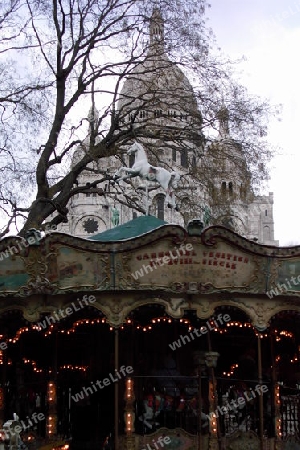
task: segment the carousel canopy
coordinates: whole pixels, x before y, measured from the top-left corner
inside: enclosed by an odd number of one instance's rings
[[[107,242],[120,241],[137,237],[152,231],[168,223],[153,216],[148,215],[138,217],[126,223],[115,227],[111,229],[95,235],[88,239],[103,242]]]

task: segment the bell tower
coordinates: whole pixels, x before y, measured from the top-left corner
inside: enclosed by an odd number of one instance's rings
[[[151,50],[153,49],[158,52],[164,52],[164,21],[161,14],[160,10],[158,8],[154,8],[150,21],[150,25],[149,29],[150,35],[150,46]]]

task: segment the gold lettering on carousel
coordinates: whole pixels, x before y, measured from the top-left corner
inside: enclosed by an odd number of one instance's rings
[[[194,249],[190,251],[179,249],[176,258],[171,256],[170,251],[146,252],[135,257],[139,261],[145,261],[149,260],[149,265],[152,267],[156,265],[161,265],[160,262],[165,260],[163,259],[169,256],[168,261],[163,262],[166,265],[197,265],[208,266],[211,268],[216,267],[220,267],[231,270],[236,270],[240,264],[249,264],[249,258],[244,256],[235,254],[233,253],[217,251],[205,251],[197,253]]]

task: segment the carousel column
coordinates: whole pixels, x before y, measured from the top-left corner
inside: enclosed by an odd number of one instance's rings
[[[115,450],[119,450],[119,383],[115,381],[114,386],[114,392],[115,410],[114,427],[115,431],[114,435],[115,445]],[[115,328],[115,356],[114,360],[115,368],[118,372],[119,366],[119,332],[117,328]]]
[[[275,448],[281,448],[281,445],[278,445],[282,438],[281,420],[280,401],[280,387],[279,383],[276,383],[275,386],[274,390],[275,402]]]
[[[216,381],[214,373],[214,369],[217,364],[217,360],[219,356],[219,353],[210,351],[205,353],[205,361],[210,373],[209,382],[209,414],[211,418],[210,421],[210,427],[209,450],[219,450],[221,442],[220,429],[217,413],[217,396]]]
[[[264,448],[264,421],[263,400],[263,395],[259,395],[258,402],[259,400],[259,431],[260,445],[260,449],[263,450]],[[259,333],[258,332],[257,338],[258,338],[257,342],[257,346],[258,352],[257,351],[258,359],[258,378],[259,384],[261,387],[263,383],[262,376],[262,361],[261,344],[261,340],[263,336]],[[261,392],[263,392],[262,389]]]
[[[2,428],[3,422],[4,424],[5,415],[5,411],[6,395],[5,388],[7,381],[7,371],[8,359],[7,354],[6,347],[7,349],[7,344],[5,344],[6,348],[0,351],[0,362],[3,366],[2,377],[2,381],[0,389],[0,427]],[[4,337],[5,336],[0,337],[3,339]]]
[[[53,364],[53,368],[50,372],[50,378],[48,382],[47,389],[47,393],[48,415],[47,420],[46,433],[48,438],[54,438],[57,434],[57,362],[58,334],[57,329],[58,328],[54,327],[54,343]]]
[[[49,438],[53,438],[57,433],[57,393],[56,389],[57,387],[55,382],[54,381],[50,381],[48,382],[47,391],[48,415],[47,420],[47,437]]]
[[[132,378],[126,378],[125,403],[125,411],[124,415],[125,425],[126,438],[125,443],[125,450],[135,450],[135,434],[134,436],[135,407],[134,403],[135,401],[134,388],[134,384]]]
[[[271,399],[272,403],[271,408],[272,406],[272,416],[274,419],[272,434],[275,438],[275,449],[280,449],[281,447],[280,443],[282,436],[281,422],[280,399],[280,386],[277,380],[276,358],[275,357],[274,342],[275,334],[271,333],[270,337],[271,341],[271,347],[272,369],[272,395]]]
[[[202,435],[202,373],[206,365],[205,360],[205,352],[201,351],[196,351],[193,356],[194,360],[194,364],[197,368],[198,382],[198,407],[199,411],[197,429],[198,427],[198,450],[202,450],[200,449],[203,448]]]

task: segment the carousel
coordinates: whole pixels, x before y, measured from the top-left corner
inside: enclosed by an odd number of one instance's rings
[[[26,239],[9,237],[0,242],[0,412],[2,449],[80,449],[143,450],[178,449],[183,450],[234,449],[300,449],[299,423],[300,379],[300,299],[300,247],[278,248],[258,245],[221,226],[203,228],[199,221],[192,221],[187,228],[167,224],[151,216],[143,216],[88,239],[80,239],[67,234],[53,233],[43,237],[33,229]]]

